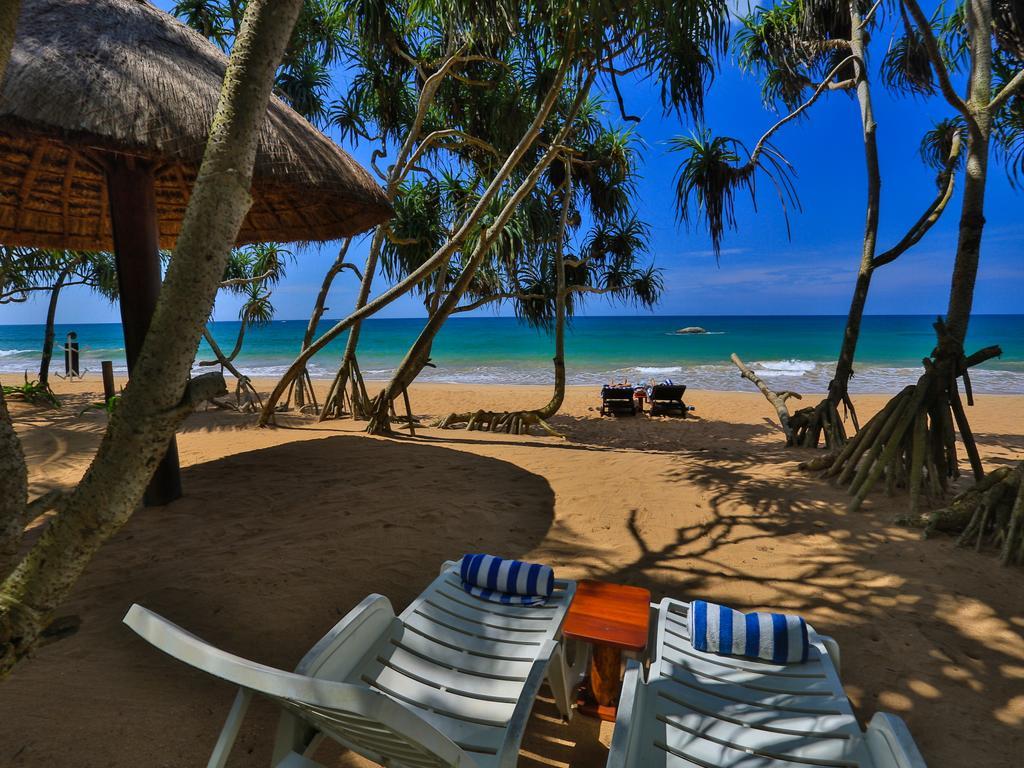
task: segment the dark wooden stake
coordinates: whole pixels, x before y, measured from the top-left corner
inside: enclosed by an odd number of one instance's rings
[[[160,264],[159,239],[153,168],[147,163],[131,157],[111,155],[107,169],[107,184],[119,287],[120,307],[129,377],[138,357],[157,303],[162,282]],[[182,493],[176,440],[172,436],[167,452],[157,468],[144,496],[145,506],[162,506],[180,497]]]
[[[101,361],[102,378],[104,390],[104,402],[109,402],[111,398],[116,395],[116,389],[112,365],[112,361]]]

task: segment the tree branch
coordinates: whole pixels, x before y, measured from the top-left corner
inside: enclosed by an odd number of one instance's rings
[[[1003,87],[992,100],[989,104],[988,109],[992,112],[996,111],[1024,85],[1024,68],[1010,80]]]
[[[276,269],[269,269],[261,275],[247,278],[236,278],[223,281],[219,284],[220,288],[236,287],[245,286],[261,283],[276,274]]]
[[[817,87],[810,98],[794,111],[777,122],[759,139],[746,165],[750,167],[754,166],[768,139],[780,128],[800,115],[814,103],[827,88],[829,83],[842,67],[851,61],[858,59],[853,54],[845,58],[834,67]]]
[[[501,157],[499,151],[489,143],[483,140],[466,133],[459,129],[445,129],[435,131],[425,136],[397,176],[393,183],[399,184],[412,169],[430,144],[445,138],[458,137],[466,144],[479,147],[497,157]]]
[[[961,139],[959,133],[955,133],[953,137],[950,154],[945,166],[945,172],[947,176],[946,183],[939,191],[936,197],[903,238],[894,246],[888,250],[874,257],[871,262],[872,270],[890,263],[896,259],[912,246],[919,242],[941,216],[953,194],[956,175],[954,170],[960,151]]]
[[[958,94],[953,86],[947,69],[941,55],[938,43],[928,19],[924,14],[916,0],[900,0],[912,16],[924,40],[929,59],[936,74],[942,92],[948,103],[965,117],[972,125],[977,125],[974,117],[968,106]]]
[[[457,313],[467,312],[493,302],[505,300],[517,300],[521,301],[534,300],[542,300],[548,297],[542,294],[529,294],[510,292],[503,292],[483,297],[468,304],[457,307],[451,311]]]

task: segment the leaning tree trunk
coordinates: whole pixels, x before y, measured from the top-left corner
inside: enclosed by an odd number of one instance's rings
[[[536,425],[552,436],[564,437],[547,423],[558,412],[564,400],[566,385],[564,338],[566,320],[567,292],[564,249],[572,191],[572,174],[571,163],[566,162],[567,169],[560,226],[560,245],[556,253],[556,295],[554,341],[554,389],[550,401],[541,408],[527,411],[505,412],[480,411],[450,414],[439,422],[438,426],[443,429],[454,428],[464,425],[469,430],[504,431],[508,433],[527,434],[530,427]]]
[[[16,559],[25,526],[28,522],[27,517],[27,468],[23,451],[15,431],[1,388],[0,391],[0,580],[7,576]]]
[[[348,267],[356,270],[354,266],[344,261],[353,238],[349,237],[345,239],[334,262],[327,272],[323,280],[307,325],[300,351],[304,351],[312,344],[316,331],[325,311],[326,301],[329,292],[335,278],[344,268]],[[305,407],[306,391],[308,386],[310,398],[315,405],[316,400],[309,378],[308,370],[304,368],[303,373],[296,381],[294,394],[296,409],[300,411]]]
[[[866,37],[860,12],[857,3],[849,3],[851,23],[850,52],[855,58],[853,62],[857,97],[860,113],[867,179],[866,214],[859,270],[843,336],[843,340],[834,375],[829,385],[827,397],[815,406],[802,409],[793,415],[794,434],[791,444],[806,447],[817,447],[823,436],[827,450],[837,450],[846,444],[848,437],[840,407],[852,417],[854,428],[858,428],[856,413],[848,392],[849,381],[853,374],[853,364],[863,315],[873,271],[880,211],[881,177],[877,143],[877,124],[874,117],[870,85],[866,68]]]
[[[372,402],[370,418],[365,431],[370,434],[381,435],[391,434],[390,411],[394,400],[405,393],[421,370],[429,356],[433,341],[466,292],[494,237],[484,236],[480,240],[453,287],[435,312],[431,314],[422,331],[408,351],[389,382]]]
[[[69,265],[62,270],[51,289],[48,306],[43,346],[38,378],[39,385],[49,389],[48,378],[55,337],[55,319],[59,296],[64,283],[73,268]]]
[[[0,82],[2,82],[11,53],[13,47],[18,19],[20,14],[20,0],[8,0],[0,4]]]
[[[360,318],[351,325],[337,374],[325,399],[319,420],[323,421],[329,418],[340,417],[342,410],[341,406],[348,383],[352,381],[352,389],[350,395],[354,416],[359,409],[365,412],[369,411],[369,403],[364,402],[362,383],[354,373],[356,362],[355,354],[361,330],[362,321]],[[365,265],[355,306],[356,311],[363,309],[368,301],[380,253],[386,234],[384,226],[377,229],[371,242]]]
[[[248,320],[248,314],[242,317],[241,325],[235,347],[230,355],[225,355],[214,337],[207,327],[203,329],[203,337],[213,352],[215,359],[210,361],[201,361],[198,365],[202,367],[216,365],[229,371],[236,378],[235,399],[235,408],[239,411],[252,412],[262,405],[261,399],[250,378],[244,374],[235,366],[234,361],[242,346]]]
[[[188,374],[237,233],[251,204],[250,190],[259,127],[265,116],[275,73],[301,7],[301,0],[251,0],[246,7],[243,23],[233,47],[204,157],[191,195],[181,231],[140,356],[94,460],[75,490],[56,504],[58,512],[29,552],[0,586],[0,676],[5,675],[34,647],[50,616],[69,592],[98,549],[130,518],[169,441],[195,401],[224,390],[223,376],[211,374],[188,381]]]

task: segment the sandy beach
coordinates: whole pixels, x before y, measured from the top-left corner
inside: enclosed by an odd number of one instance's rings
[[[595,388],[571,387],[562,413],[551,422],[568,439],[423,429],[413,438],[378,439],[361,434],[362,423],[281,416],[278,429],[253,429],[254,417],[213,410],[191,415],[178,436],[186,497],[165,508],[141,510],[98,555],[63,608],[83,620],[78,634],[43,648],[0,686],[0,766],[188,766],[205,764],[235,692],[229,687],[159,653],[119,622],[132,602],[140,603],[228,651],[289,670],[323,633],[370,592],[386,594],[398,611],[432,579],[442,561],[474,550],[551,563],[561,577],[602,579],[648,587],[654,597],[707,598],[743,609],[777,609],[800,614],[842,646],[842,679],[861,719],[881,709],[902,715],[932,768],[1019,766],[1024,747],[1024,604],[1020,570],[1002,568],[991,552],[958,549],[948,537],[921,541],[919,533],[892,524],[903,502],[877,494],[856,515],[845,512],[845,493],[795,469],[808,452],[785,449],[768,403],[756,392],[687,392],[696,418],[600,418]],[[32,493],[73,486],[87,466],[105,428],[105,413],[80,409],[98,398],[99,378],[91,374],[83,383],[58,387],[67,404],[58,411],[11,405],[29,459]],[[603,767],[612,727],[582,717],[561,725],[550,701],[538,701],[520,765]],[[537,407],[549,399],[548,388],[423,384],[411,389],[413,412],[434,418],[455,410]],[[1024,396],[984,396],[969,413],[988,468],[1019,461],[1024,451]],[[267,765],[277,716],[270,704],[256,702],[244,727],[230,765]],[[316,758],[330,766],[364,765],[365,761],[326,745]],[[885,401],[884,396],[854,397],[863,421]]]

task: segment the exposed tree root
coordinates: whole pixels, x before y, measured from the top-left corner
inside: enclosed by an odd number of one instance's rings
[[[565,438],[565,436],[553,429],[537,410],[529,411],[497,412],[480,410],[473,412],[450,414],[435,425],[443,429],[453,429],[464,428],[470,431],[480,431],[503,432],[513,434],[529,434],[531,426],[537,426],[551,436]]]
[[[940,321],[936,326],[940,342],[931,359],[924,359],[925,371],[916,384],[907,387],[896,396],[845,445],[824,473],[847,487],[853,496],[849,506],[851,511],[858,509],[870,492],[882,478],[890,495],[898,489],[907,489],[910,495],[910,518],[918,515],[922,494],[932,501],[942,498],[948,489],[949,481],[959,476],[957,449],[957,428],[976,478],[980,481],[984,474],[979,455],[959,394],[958,377],[963,377],[969,404],[973,402],[968,371],[970,367],[1001,353],[998,347],[989,347],[968,357],[950,352],[950,344],[943,325]]]
[[[962,546],[973,545],[977,550],[986,545],[999,547],[1003,565],[1024,564],[1024,462],[1014,468],[1000,467],[954,498],[946,507],[905,518],[899,522],[924,529],[924,535],[928,536],[937,531],[958,535],[958,543]]]
[[[370,399],[354,352],[341,366],[327,394],[318,421],[342,418],[348,414],[353,419],[371,419],[374,406]]]

